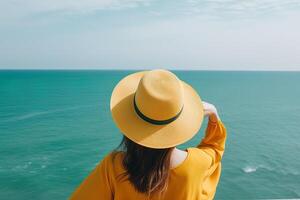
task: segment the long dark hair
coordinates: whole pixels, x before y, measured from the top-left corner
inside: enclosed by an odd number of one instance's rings
[[[160,193],[164,192],[167,188],[170,168],[170,159],[173,148],[159,149],[155,149],[142,146],[132,141],[124,136],[119,146],[114,152],[119,152],[116,150],[120,149],[124,152],[124,156],[122,162],[123,166],[126,171],[122,177],[126,177],[133,185],[138,192],[144,193],[149,196],[155,193]]]

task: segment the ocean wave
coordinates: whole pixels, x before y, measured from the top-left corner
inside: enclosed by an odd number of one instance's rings
[[[263,170],[265,170],[269,172],[278,173],[281,175],[289,175],[298,176],[300,175],[300,171],[296,169],[289,168],[283,167],[285,166],[278,167],[276,168],[265,165],[261,165],[253,166],[255,165],[250,165],[242,168],[242,170],[243,172],[248,174],[249,173],[253,173],[257,171],[258,169]]]
[[[88,107],[93,107],[97,105],[84,105],[82,106],[77,106],[69,107],[61,109],[56,109],[44,111],[36,111],[22,115],[13,117],[10,118],[2,121],[0,121],[0,123],[9,122],[13,122],[25,120],[29,119],[43,115],[51,114],[56,113],[64,112],[72,110],[75,110]]]
[[[40,112],[34,112],[19,116],[11,118],[12,119],[5,120],[8,121],[17,121],[29,119],[40,115],[44,115],[52,112],[50,111],[44,111]]]
[[[251,173],[256,172],[256,169],[257,171],[258,167],[251,166],[247,166],[242,169],[243,171],[243,172],[247,173]]]

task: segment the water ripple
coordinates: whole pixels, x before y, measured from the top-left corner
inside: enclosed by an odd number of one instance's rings
[[[81,108],[94,107],[98,105],[84,105],[82,106],[76,106],[60,109],[56,109],[44,111],[34,111],[23,115],[12,117],[8,119],[6,119],[2,121],[0,121],[0,123],[14,122],[19,121],[25,120],[37,117],[44,115],[56,113],[65,112],[67,111],[81,109]]]

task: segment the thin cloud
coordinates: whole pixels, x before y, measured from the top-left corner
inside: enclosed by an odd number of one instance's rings
[[[243,17],[248,16],[248,17],[272,13],[287,12],[293,10],[300,10],[300,1],[296,0],[248,0],[201,0],[203,1],[195,0],[187,0],[187,5],[183,7],[182,11],[186,14],[195,15],[195,14],[199,15],[203,15],[208,14],[213,17],[216,16],[222,17],[227,16]]]
[[[300,0],[220,0],[188,0],[176,2],[172,1],[166,2],[163,7],[158,0],[78,0],[25,0],[27,1],[19,0],[5,0],[0,2],[1,11],[0,16],[0,24],[10,19],[16,19],[32,15],[44,13],[80,14],[89,14],[96,11],[111,10],[117,10],[130,9],[144,7],[151,7],[148,13],[152,14],[154,16],[161,16],[167,13],[167,16],[193,15],[208,17],[222,17],[226,16],[241,17],[251,17],[266,14],[283,12],[293,10],[300,10]],[[154,12],[152,7],[152,5],[156,1]]]
[[[33,15],[39,13],[48,13],[55,12],[59,13],[86,14],[101,10],[119,10],[139,7],[142,6],[146,6],[150,5],[151,0],[83,0],[85,1],[79,0],[33,0],[25,0],[27,1],[19,0],[11,0],[9,1],[0,1],[1,12],[0,15],[0,22],[4,20],[12,19],[16,19],[30,15]]]

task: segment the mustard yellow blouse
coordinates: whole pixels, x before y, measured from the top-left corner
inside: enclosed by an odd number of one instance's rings
[[[149,198],[155,200],[161,199],[162,200],[192,200],[213,199],[220,176],[221,172],[221,159],[224,152],[226,136],[226,129],[221,121],[215,122],[209,121],[204,138],[198,146],[187,149],[187,158],[178,166],[171,169],[167,191],[160,195],[155,195]],[[129,181],[120,181],[116,177],[125,170],[122,166],[122,153],[117,153],[112,160],[112,153],[105,157],[101,162],[84,181],[73,194],[70,199],[73,200],[141,200],[147,199],[146,195],[136,191]]]

